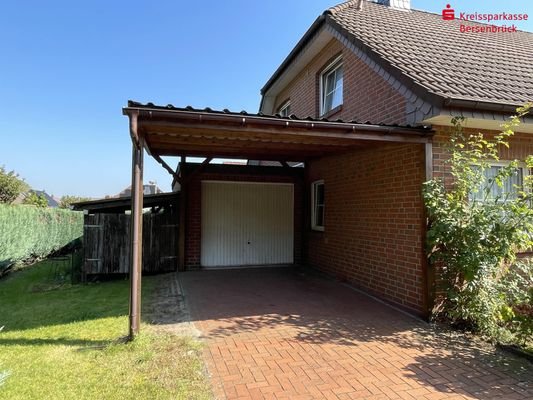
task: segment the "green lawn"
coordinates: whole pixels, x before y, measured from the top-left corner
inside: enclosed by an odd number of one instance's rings
[[[0,281],[0,327],[5,326],[0,333],[0,399],[63,399],[207,399],[211,396],[204,372],[199,343],[193,339],[160,332],[143,323],[143,332],[134,342],[125,344],[118,340],[127,334],[128,281],[102,283],[86,285],[64,285],[58,288],[51,285],[50,265],[44,262],[25,270],[13,273]],[[149,295],[155,284],[156,278],[143,278],[143,301],[149,301]],[[2,371],[9,374],[2,384]]]

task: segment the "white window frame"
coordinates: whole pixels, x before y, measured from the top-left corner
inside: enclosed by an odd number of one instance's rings
[[[291,104],[290,100],[288,100],[280,106],[278,110],[278,114],[282,116],[289,116],[289,114],[284,115],[283,112],[288,109],[291,105]]]
[[[317,231],[324,231],[325,221],[325,190],[324,191],[324,203],[322,204],[323,214],[322,220],[323,226],[316,225],[316,214],[317,204],[315,204],[316,196],[316,189],[318,185],[322,185],[325,189],[324,181],[325,180],[318,180],[311,183],[311,229]]]
[[[530,173],[529,169],[525,163],[519,162],[516,168],[520,168],[522,171],[522,184],[526,181],[526,177],[530,175]],[[489,168],[492,167],[505,167],[509,165],[512,161],[510,160],[501,160],[499,161],[494,161],[489,163]],[[482,200],[473,198],[470,200],[482,202]]]
[[[320,76],[320,88],[319,86],[320,92],[320,116],[326,114],[337,107],[343,104],[344,99],[343,97],[344,93],[341,93],[342,97],[342,100],[340,104],[334,107],[330,110],[325,110],[325,106],[326,96],[324,84],[328,76],[333,73],[338,69],[343,66],[342,55],[340,55],[331,62],[323,71]],[[344,90],[344,70],[343,72],[343,92]]]

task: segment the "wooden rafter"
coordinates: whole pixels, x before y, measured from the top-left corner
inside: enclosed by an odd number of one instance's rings
[[[152,154],[152,157],[161,165],[162,165],[165,170],[175,179],[179,181],[181,179],[180,178],[176,172],[157,154]]]

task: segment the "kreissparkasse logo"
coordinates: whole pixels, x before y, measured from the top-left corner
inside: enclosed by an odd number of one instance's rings
[[[454,20],[455,18],[455,11],[451,6],[450,4],[447,4],[445,8],[442,11],[442,19],[445,20]]]
[[[452,21],[457,19],[460,23],[458,27],[461,33],[512,33],[517,32],[517,26],[511,22],[522,21],[527,21],[530,17],[525,13],[511,13],[502,11],[496,12],[458,12],[456,17],[455,11],[450,4],[446,4],[445,8],[442,9],[442,20]]]

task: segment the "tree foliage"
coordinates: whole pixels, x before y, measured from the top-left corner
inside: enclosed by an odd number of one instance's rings
[[[39,195],[32,191],[28,193],[28,195],[23,199],[23,204],[28,205],[32,205],[43,208],[48,207],[48,202],[45,196],[43,195]]]
[[[495,135],[469,134],[464,131],[462,118],[454,119],[454,130],[449,143],[449,159],[447,163],[453,182],[447,185],[442,179],[434,179],[425,183],[423,190],[430,223],[427,238],[430,261],[442,271],[441,291],[442,295],[434,308],[435,317],[443,317],[455,324],[465,326],[499,340],[511,331],[515,339],[523,342],[532,335],[531,312],[533,305],[533,273],[531,260],[517,259],[518,252],[533,249],[532,175],[524,174],[522,187],[515,187],[514,195],[501,189],[517,174],[519,165],[525,170],[533,168],[533,155],[524,160],[514,160],[498,169],[496,173],[486,173],[491,166],[500,161],[500,150],[509,147],[509,141],[523,116],[529,113],[531,104],[518,109],[515,116],[502,126],[502,131]]]
[[[0,203],[4,203],[9,204],[13,202],[20,194],[29,189],[28,185],[20,178],[18,174],[13,171],[7,171],[4,166],[0,166]]]
[[[61,197],[59,205],[60,208],[68,209],[72,208],[72,204],[75,203],[80,202],[92,200],[91,199],[87,197],[68,195],[66,195]]]

